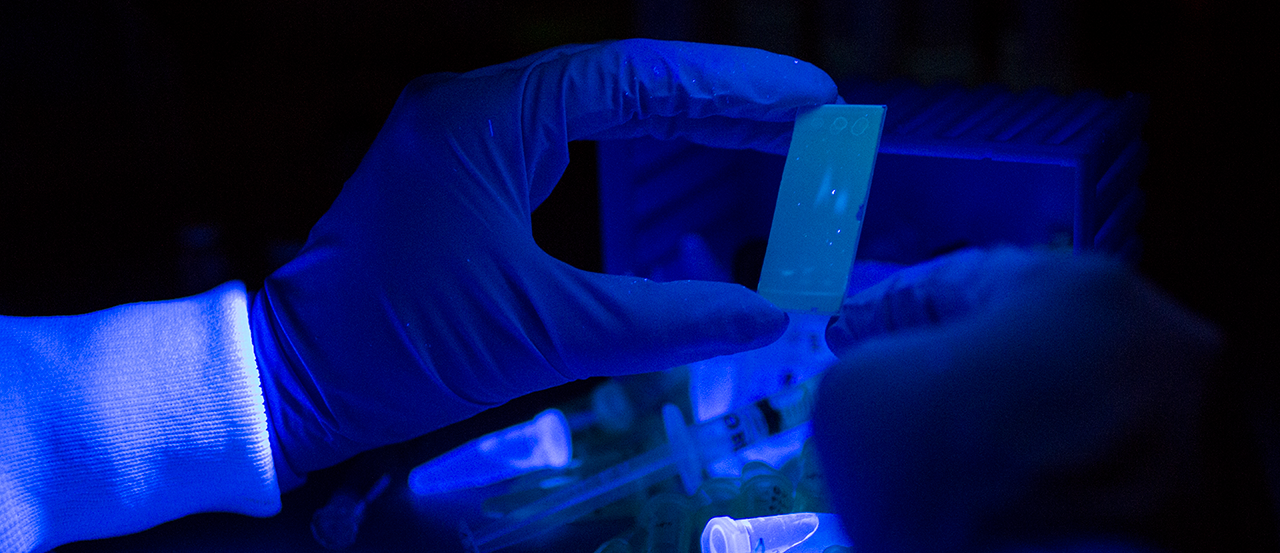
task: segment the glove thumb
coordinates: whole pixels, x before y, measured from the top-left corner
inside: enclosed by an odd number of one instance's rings
[[[590,291],[586,300],[578,303],[583,309],[571,319],[557,317],[557,323],[565,326],[553,334],[572,341],[562,348],[572,377],[630,374],[660,370],[708,358],[762,347],[776,341],[786,330],[789,318],[784,312],[754,292],[740,285],[689,280],[665,283],[634,277],[580,273]]]

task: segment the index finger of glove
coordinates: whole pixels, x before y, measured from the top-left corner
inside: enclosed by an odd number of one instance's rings
[[[1004,247],[991,250],[964,250],[901,270],[871,287],[846,298],[842,305],[839,317],[828,326],[826,337],[830,350],[841,357],[860,343],[877,336],[917,328],[935,327],[954,322],[989,305],[1003,295],[1007,295],[1029,268],[1045,261],[1050,254],[1039,254],[1026,250]]]
[[[562,116],[567,140],[627,138],[639,136],[682,137],[705,145],[728,148],[750,148],[784,154],[798,107],[836,102],[838,97],[835,84],[828,75],[813,65],[791,57],[749,48],[634,39],[604,44],[592,48],[565,50],[566,55],[544,60],[531,71],[525,102],[526,129],[539,128],[555,132],[546,122]]]

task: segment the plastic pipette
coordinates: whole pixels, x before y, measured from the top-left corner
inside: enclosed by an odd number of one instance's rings
[[[571,436],[569,426],[563,414],[558,409],[549,409],[527,422],[477,438],[413,469],[408,476],[409,488],[421,495],[430,495],[489,485],[543,468],[564,468],[571,460]]]
[[[489,552],[522,542],[552,528],[575,520],[593,511],[679,474],[686,490],[696,490],[701,482],[701,467],[678,408],[669,404],[663,408],[664,425],[668,431],[668,443],[602,471],[583,480],[570,484],[507,514],[504,518],[473,533],[471,541],[479,551]]]

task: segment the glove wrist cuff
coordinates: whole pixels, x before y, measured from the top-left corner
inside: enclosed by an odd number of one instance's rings
[[[268,517],[280,508],[258,375],[250,338],[244,288],[231,282],[201,295],[169,301],[130,304],[83,315],[54,317],[0,317],[0,390],[21,391],[20,401],[0,401],[0,447],[6,467],[0,480],[0,521],[0,551],[42,550],[68,542],[127,534],[196,512],[221,511]]]

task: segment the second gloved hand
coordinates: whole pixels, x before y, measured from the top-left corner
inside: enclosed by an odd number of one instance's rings
[[[647,41],[623,41],[608,44],[562,47],[506,64],[457,75],[428,75],[407,86],[375,142],[335,202],[313,230],[298,257],[269,277],[250,310],[254,341],[262,371],[274,449],[286,488],[289,476],[332,465],[360,451],[413,438],[524,394],[580,378],[658,370],[699,359],[760,347],[782,335],[787,315],[741,286],[704,282],[657,283],[633,277],[600,275],[577,270],[543,253],[532,239],[530,214],[550,193],[568,163],[568,141],[643,136],[678,137],[713,146],[785,152],[796,108],[836,101],[836,87],[825,73],[793,58],[742,48]]]
[[[1120,262],[1095,254],[1071,255],[1013,248],[961,251],[904,270],[844,300],[840,317],[827,329],[827,342],[842,361],[824,377],[814,417],[814,433],[836,507],[859,551],[1011,552],[1016,551],[1151,551],[1143,546],[1188,544],[1203,516],[1195,494],[1202,384],[1221,352],[1221,338],[1214,327],[1190,313]]]

